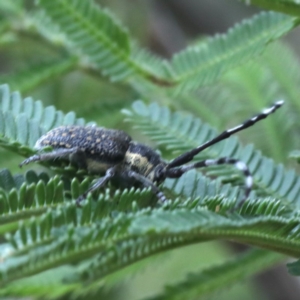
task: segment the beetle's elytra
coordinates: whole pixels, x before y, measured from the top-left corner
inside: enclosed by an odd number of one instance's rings
[[[111,165],[117,164],[123,160],[126,152],[127,151],[131,141],[131,137],[121,130],[117,130],[95,127],[97,126],[62,126],[54,129],[45,134],[36,142],[35,147],[36,149],[41,150],[47,146],[50,146],[57,150],[66,149],[71,149],[72,154],[79,154],[79,156],[76,160],[80,167],[92,171],[93,167],[97,169],[96,165],[93,166],[93,160],[95,164],[100,163]],[[95,169],[95,172],[100,172],[104,170],[101,167],[99,170]]]
[[[257,122],[265,118],[283,105],[284,101],[277,101],[274,105],[265,109],[260,113],[233,128],[226,130],[216,137],[197,147],[182,154],[170,162],[166,162],[150,147],[146,145],[132,141],[131,137],[126,133],[120,130],[109,129],[93,126],[63,126],[55,128],[44,135],[36,142],[35,147],[40,153],[28,158],[21,163],[20,166],[36,161],[41,161],[57,159],[67,159],[77,164],[79,168],[83,168],[89,171],[103,176],[82,195],[77,200],[78,204],[86,197],[88,193],[104,186],[110,179],[117,178],[129,185],[134,185],[138,184],[143,187],[150,187],[153,192],[157,196],[160,201],[164,202],[166,198],[163,193],[159,190],[158,185],[167,178],[178,178],[191,169],[204,167],[213,165],[228,164],[234,165],[238,170],[242,171],[245,177],[245,193],[244,197],[235,207],[240,207],[248,197],[252,188],[253,180],[251,175],[245,163],[236,159],[227,157],[216,159],[209,159],[188,164],[199,153],[210,146],[230,137],[233,134],[249,127],[253,125]],[[53,149],[53,152],[42,153],[43,148],[50,145]]]

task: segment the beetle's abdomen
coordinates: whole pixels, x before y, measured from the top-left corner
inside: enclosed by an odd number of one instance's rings
[[[91,158],[100,161],[111,163],[116,163],[122,161],[129,146],[132,138],[124,132],[120,130],[107,129],[94,126],[61,126],[50,131],[44,135],[36,142],[35,147],[37,149],[41,149],[47,146],[51,146],[55,149],[70,148],[77,148],[86,155],[87,158]]]

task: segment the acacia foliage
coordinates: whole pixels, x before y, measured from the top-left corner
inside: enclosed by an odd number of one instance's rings
[[[243,146],[235,137],[200,154],[197,159],[227,156],[238,158],[246,162],[254,176],[255,184],[249,200],[238,212],[227,213],[242,194],[243,176],[229,167],[221,166],[206,169],[204,174],[197,171],[189,172],[177,180],[167,180],[162,187],[172,201],[160,206],[148,190],[119,190],[113,187],[89,196],[81,209],[76,207],[74,199],[84,192],[95,178],[71,165],[59,162],[43,164],[53,171],[38,173],[33,168],[21,176],[18,171],[3,169],[0,174],[0,232],[4,241],[1,245],[2,261],[0,268],[1,295],[13,295],[42,297],[46,295],[56,298],[68,295],[77,298],[95,295],[104,297],[108,292],[107,287],[114,286],[134,272],[135,263],[150,259],[156,254],[194,243],[223,239],[229,239],[273,251],[254,250],[229,262],[203,270],[185,278],[178,286],[172,284],[154,299],[184,299],[208,294],[261,270],[283,259],[282,254],[299,257],[299,213],[300,181],[296,171],[287,169],[283,163],[289,149],[300,147],[295,136],[299,125],[297,119],[300,108],[297,101],[299,68],[292,53],[282,44],[269,45],[299,24],[299,17],[270,12],[261,13],[232,27],[225,33],[197,42],[166,60],[140,48],[114,14],[90,1],[60,0],[50,1],[38,0],[34,10],[28,13],[18,0],[6,6],[2,2],[5,14],[16,18],[3,19],[0,29],[6,37],[13,35],[18,40],[19,34],[15,29],[17,19],[19,28],[37,40],[40,45],[51,46],[51,57],[39,63],[30,63],[22,70],[0,78],[10,84],[1,86],[0,113],[0,146],[9,152],[26,157],[34,153],[33,144],[44,132],[61,125],[84,125],[89,123],[72,111],[64,113],[53,105],[48,106],[23,95],[76,70],[92,76],[104,86],[112,85],[130,100],[118,100],[111,104],[105,99],[96,104],[88,103],[86,114],[89,120],[93,119],[93,111],[97,111],[97,118],[113,123],[123,118],[118,110],[125,107],[125,116],[132,126],[155,142],[166,158],[170,158],[207,140],[217,134],[213,126],[225,127],[224,122],[215,111],[223,107],[223,115],[229,119],[238,112],[239,116],[258,110],[280,95],[287,100],[285,107],[260,126],[267,141],[257,147],[250,145]],[[172,106],[179,106],[192,110],[194,115],[174,110]],[[299,274],[298,264],[288,266],[293,274]],[[243,106],[238,100],[242,93],[249,102]],[[271,158],[262,154],[258,148],[266,148]],[[286,55],[282,64],[278,57],[283,50]],[[91,92],[84,90],[83,99],[88,99]],[[0,43],[13,43],[8,39],[1,38]],[[148,103],[154,99],[161,99],[159,103]],[[207,123],[195,116],[198,112]],[[137,96],[143,100],[131,103]],[[73,100],[75,110],[80,110]],[[237,111],[228,108],[237,106]]]

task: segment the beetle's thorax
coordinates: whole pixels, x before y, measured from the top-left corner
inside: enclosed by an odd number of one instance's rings
[[[129,147],[125,155],[124,164],[125,168],[132,170],[146,177],[152,181],[155,181],[155,176],[156,170],[160,165],[165,166],[166,164],[161,158],[159,154],[154,150],[148,146],[139,143],[131,142]]]

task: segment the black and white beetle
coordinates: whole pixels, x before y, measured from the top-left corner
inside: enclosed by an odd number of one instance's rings
[[[170,162],[166,162],[150,147],[133,141],[129,135],[120,130],[115,130],[92,126],[63,126],[55,128],[44,135],[36,142],[35,149],[40,151],[45,147],[50,146],[54,149],[52,152],[33,155],[22,162],[20,167],[31,162],[58,159],[56,158],[66,159],[77,164],[79,168],[87,169],[90,172],[104,175],[82,195],[77,200],[77,204],[87,197],[88,193],[105,186],[110,179],[118,179],[130,186],[138,184],[143,187],[150,187],[152,191],[162,203],[167,200],[157,186],[167,178],[178,178],[191,169],[224,164],[233,164],[238,170],[242,171],[245,177],[245,193],[243,198],[235,207],[240,207],[248,197],[252,187],[253,181],[252,177],[245,163],[236,159],[225,157],[217,159],[208,159],[201,161],[188,164],[196,155],[205,149],[229,137],[233,134],[249,127],[268,116],[282,106],[283,101],[278,101],[270,107],[239,125],[223,132],[219,135],[203,144],[193,149],[182,154]]]

